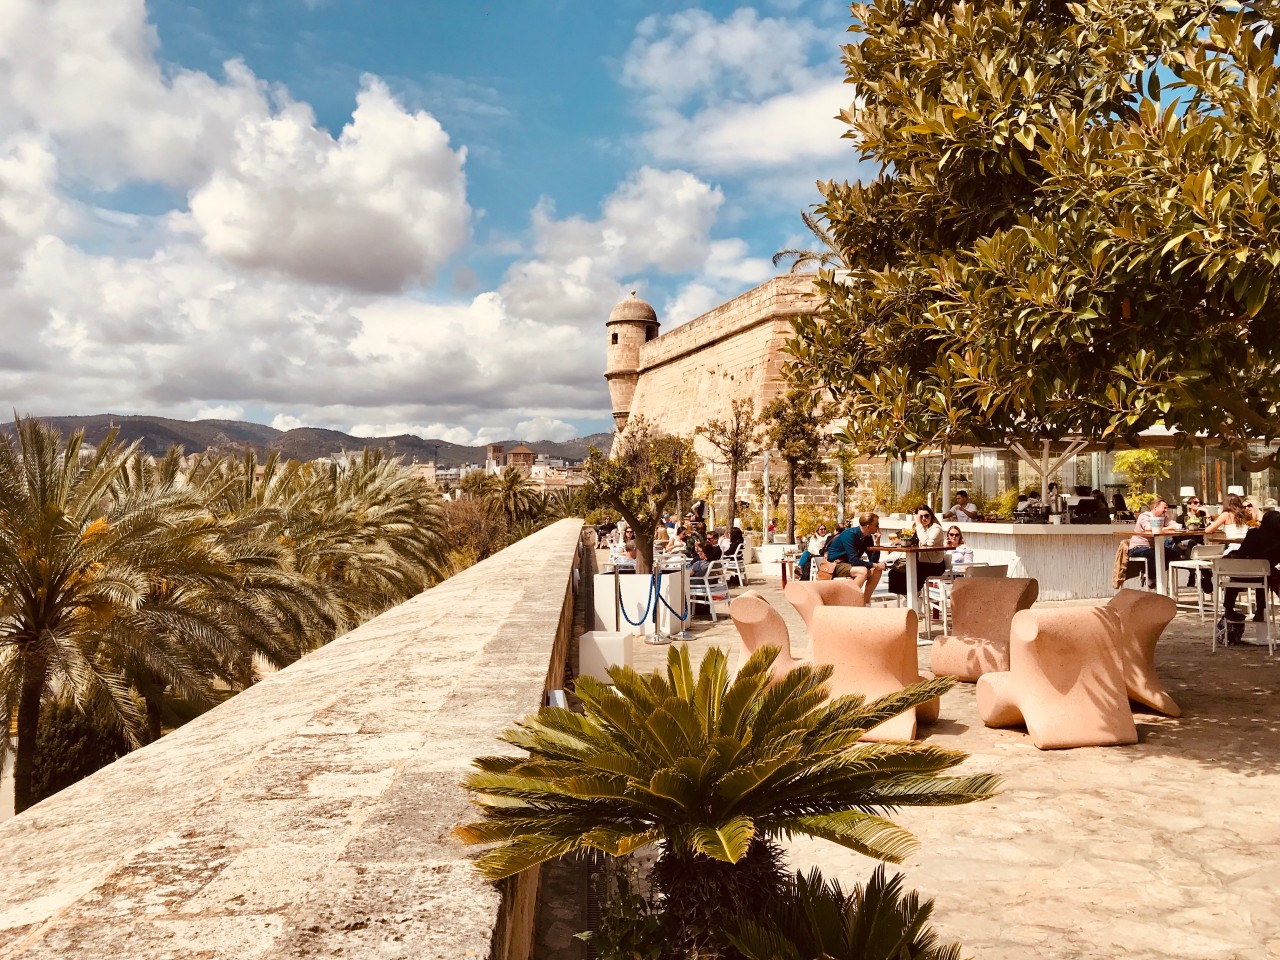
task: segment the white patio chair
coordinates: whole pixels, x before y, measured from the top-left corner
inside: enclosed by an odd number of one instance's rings
[[[981,577],[1003,578],[1008,576],[1008,564],[998,565],[987,564],[971,564],[970,569],[966,571],[966,576]]]
[[[725,575],[724,560],[710,561],[704,576],[689,576],[689,603],[691,608],[696,604],[708,606],[712,621],[717,621],[716,604],[723,603],[727,608],[731,600],[729,586]]]
[[[988,567],[988,563],[972,561],[962,565],[961,570],[953,570],[950,553],[944,556],[945,572],[940,576],[926,578],[925,583],[925,596],[930,620],[935,610],[939,613],[942,624],[942,632],[944,636],[950,634],[950,598],[953,585],[956,579],[967,575],[970,570]],[[931,627],[927,632],[931,635]]]
[[[1262,617],[1255,627],[1255,639],[1260,628],[1267,644],[1269,657],[1274,655],[1274,633],[1272,629],[1276,606],[1271,602],[1267,584],[1271,568],[1269,561],[1262,559],[1240,559],[1229,557],[1221,557],[1213,561],[1213,616],[1214,628],[1211,641],[1211,652],[1216,651],[1217,627],[1224,591],[1229,588],[1237,588],[1247,592],[1261,589],[1263,600]]]
[[[746,586],[745,562],[744,557],[745,545],[740,543],[734,551],[725,555],[722,559],[726,575],[735,577],[739,586]]]
[[[1205,592],[1201,589],[1199,581],[1205,572],[1212,571],[1214,558],[1222,557],[1224,548],[1223,544],[1201,544],[1192,547],[1189,559],[1172,561],[1169,565],[1168,586],[1169,595],[1176,601],[1180,600],[1179,571],[1185,570],[1191,573],[1200,623],[1204,623],[1204,602]]]

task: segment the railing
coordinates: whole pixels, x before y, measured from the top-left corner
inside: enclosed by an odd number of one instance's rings
[[[553,525],[371,621],[181,728],[0,825],[0,957],[217,955],[224,960],[342,955],[347,958],[444,956],[524,960],[529,957],[538,878],[534,871],[498,888],[481,880],[450,830],[473,813],[459,783],[473,757],[502,751],[494,736],[540,705],[548,689],[561,687],[574,629],[575,589],[586,553],[579,545],[581,522],[566,520]]]

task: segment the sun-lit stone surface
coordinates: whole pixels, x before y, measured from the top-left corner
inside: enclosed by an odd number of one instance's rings
[[[0,826],[0,958],[132,957],[236,960],[316,957],[487,958],[501,899],[496,889],[478,878],[450,829],[471,814],[458,784],[474,756],[498,752],[495,734],[540,705],[581,524],[563,520],[352,632],[168,736]]]

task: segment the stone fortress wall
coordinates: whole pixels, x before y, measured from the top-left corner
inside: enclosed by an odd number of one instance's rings
[[[757,413],[784,389],[782,373],[786,359],[782,349],[791,332],[791,318],[816,312],[817,306],[811,274],[778,276],[669,332],[640,344],[632,367],[628,343],[610,344],[610,370],[623,374],[610,379],[615,415],[641,415],[665,432],[688,436],[711,419],[727,419],[734,399],[750,399]],[[715,451],[704,439],[695,440],[699,457],[709,458]],[[637,312],[622,310],[629,302],[623,300],[613,315]],[[634,386],[614,389],[634,376]]]
[[[642,416],[665,433],[693,437],[696,429],[713,419],[728,420],[734,400],[749,399],[756,413],[784,390],[783,371],[788,358],[782,349],[792,332],[793,317],[816,314],[819,305],[811,273],[779,275],[669,332],[653,336],[659,319],[651,306],[632,296],[618,305],[610,316],[607,371],[615,419],[620,429],[630,416]],[[710,462],[718,453],[703,437],[695,437],[695,449],[701,462],[700,479],[710,472],[722,496],[727,484],[727,470]],[[811,481],[797,489],[797,503],[834,504],[834,484]],[[759,462],[740,479],[739,498],[755,502],[750,483],[761,475]],[[857,470],[864,484],[884,473],[883,464],[864,464]],[[770,483],[776,491],[785,481],[785,467],[775,455]]]

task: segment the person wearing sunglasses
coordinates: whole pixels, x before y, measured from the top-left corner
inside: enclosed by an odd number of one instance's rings
[[[918,585],[923,586],[928,577],[941,575],[945,572],[944,553],[944,531],[932,509],[925,503],[916,508],[914,525],[918,546],[924,548],[917,554]],[[889,570],[888,589],[899,596],[906,596],[906,568],[904,564],[899,564]]]
[[[797,561],[797,578],[803,580],[810,579],[811,558],[823,556],[830,541],[831,537],[824,523],[818,523],[814,535],[809,538],[805,550],[800,555]]]
[[[1203,529],[1207,520],[1207,513],[1201,509],[1202,502],[1198,497],[1192,496],[1186,500],[1176,518],[1177,523],[1187,530]],[[1165,540],[1166,555],[1169,562],[1188,559],[1194,547],[1202,542],[1201,537],[1172,537]],[[1195,586],[1195,574],[1192,570],[1188,575],[1187,587]]]
[[[972,548],[965,543],[962,531],[957,526],[952,526],[946,531],[944,543],[953,570],[973,562],[974,556]]]

